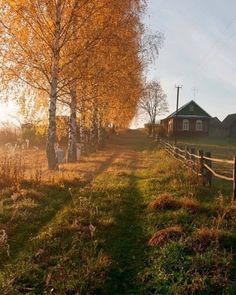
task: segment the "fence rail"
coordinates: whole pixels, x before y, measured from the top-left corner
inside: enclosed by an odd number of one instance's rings
[[[202,183],[204,186],[207,185],[211,186],[212,182],[212,176],[222,180],[231,182],[233,185],[233,200],[236,200],[236,156],[231,160],[215,158],[212,158],[210,152],[204,153],[204,150],[199,150],[197,154],[195,148],[184,147],[184,149],[181,148],[163,140],[159,140],[159,142],[164,149],[171,155],[173,156],[183,164],[183,166],[189,169],[195,174],[201,177]],[[213,163],[224,164],[231,166],[232,176],[230,177],[226,175],[217,172],[213,169],[212,165]]]

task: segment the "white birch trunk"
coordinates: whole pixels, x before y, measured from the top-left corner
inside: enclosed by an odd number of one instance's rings
[[[81,106],[80,113],[81,111],[80,126],[80,137],[81,149],[81,153],[82,155],[86,154],[86,140],[85,123],[85,117],[84,102],[84,98],[82,98],[81,102]]]
[[[97,128],[98,134],[98,144],[101,145],[102,145],[103,141],[103,137],[102,130],[101,120],[99,119],[98,119],[98,130]]]
[[[98,120],[97,112],[98,114],[97,109],[97,108],[94,103],[94,105],[92,119],[91,137],[91,142],[92,150],[95,151],[97,146],[98,140],[98,125],[97,118]]]
[[[69,130],[68,149],[68,162],[76,162],[77,160],[77,122],[76,118],[77,102],[77,97],[75,89],[74,91],[71,91],[71,96],[70,111],[69,126]]]
[[[98,143],[99,147],[103,147],[104,145],[105,137],[105,133],[102,123],[101,115],[98,112],[98,130],[97,128],[98,136]]]
[[[48,163],[48,167],[51,171],[57,169],[57,162],[54,145],[56,141],[56,108],[57,98],[58,80],[59,72],[60,50],[60,42],[61,20],[61,7],[62,5],[61,0],[58,0],[56,4],[55,26],[54,39],[52,59],[51,83],[50,88],[49,111],[49,121],[47,141],[46,150]]]

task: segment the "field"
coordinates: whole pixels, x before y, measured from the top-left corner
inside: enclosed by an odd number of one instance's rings
[[[58,172],[48,172],[46,168],[46,159],[43,151],[23,151],[15,160],[3,157],[0,171],[1,185],[0,208],[0,294],[6,295],[25,294],[133,294],[171,294],[175,295],[202,294],[236,294],[236,262],[235,258],[236,242],[236,203],[230,203],[230,193],[225,189],[225,195],[219,193],[218,187],[208,188],[201,187],[194,176],[147,138],[142,132],[128,130],[111,139],[103,150],[83,158],[76,164],[63,164]]]

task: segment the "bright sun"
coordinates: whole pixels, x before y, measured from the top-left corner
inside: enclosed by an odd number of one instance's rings
[[[17,103],[11,102],[7,102],[9,103],[0,103],[0,123],[4,123],[7,122],[16,124],[19,123],[17,119],[18,115],[18,111],[17,113],[18,108],[16,104]]]

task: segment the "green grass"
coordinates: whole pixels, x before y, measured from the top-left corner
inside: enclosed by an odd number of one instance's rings
[[[231,159],[236,155],[236,139],[232,138],[221,138],[201,137],[188,137],[184,138],[180,138],[176,141],[178,141],[178,145],[188,145],[188,146],[196,148],[196,150],[202,149],[206,152],[211,152],[213,157],[217,157]]]
[[[153,200],[162,193],[167,193],[177,200],[181,197],[187,197],[198,200],[200,204],[199,210],[194,214],[189,212],[183,208],[167,208],[164,210],[150,210],[148,217],[148,222],[149,226],[148,231],[154,233],[172,226],[180,225],[183,230],[183,236],[177,240],[171,240],[161,247],[154,247],[149,254],[149,265],[146,269],[145,273],[144,282],[149,285],[150,290],[155,294],[234,294],[236,290],[233,286],[235,282],[234,271],[235,264],[231,249],[234,248],[235,230],[235,220],[228,218],[227,220],[222,217],[225,204],[229,204],[229,198],[219,197],[217,190],[199,187],[196,182],[193,175],[186,171],[181,170],[177,163],[161,152],[158,152],[159,156],[163,161],[148,171],[152,176],[156,175],[156,186],[152,185],[151,190],[147,190],[145,180],[142,189],[148,194],[146,198],[149,199],[151,195]],[[218,228],[231,236],[230,241],[231,246],[224,244],[225,238],[218,242],[211,239],[209,245],[202,251],[195,246],[198,242],[201,244],[205,241],[195,241],[194,237],[196,232],[203,227],[216,230]],[[156,157],[155,153],[152,160],[150,158],[151,163]]]
[[[199,186],[197,179],[187,171],[182,169],[178,163],[164,152],[152,147],[143,135],[133,132],[129,136],[117,138],[113,144],[117,154],[109,166],[90,182],[84,183],[72,181],[73,187],[69,184],[40,185],[32,188],[28,183],[22,196],[12,202],[12,192],[9,188],[2,192],[0,210],[0,227],[6,230],[10,247],[10,257],[7,257],[5,249],[0,250],[1,259],[0,267],[1,271],[0,278],[1,294],[13,295],[18,294],[107,294],[133,294],[141,295],[150,294],[236,294],[235,275],[235,263],[236,237],[235,210],[229,208],[229,197],[220,196],[218,190]],[[194,210],[190,210],[180,202],[177,206],[158,208],[153,209],[148,205],[163,194],[167,194],[177,201],[186,198],[197,200],[199,206]],[[158,232],[165,235],[162,245],[149,246],[148,241]],[[179,226],[182,230],[181,235],[173,237],[168,234],[168,227]]]
[[[182,143],[191,144],[202,145],[209,146],[213,146],[220,147],[224,149],[231,148],[235,148],[236,146],[236,139],[234,138],[224,138],[216,137],[218,138],[212,137],[183,137],[178,139],[178,142]]]
[[[200,137],[186,137],[184,138],[178,138],[177,145],[184,149],[186,145],[190,148],[194,148],[196,153],[200,150],[204,151],[204,153],[211,152],[211,157],[215,158],[233,160],[236,155],[236,139],[232,138],[222,138]],[[212,165],[213,169],[218,173],[229,177],[233,177],[233,165],[213,162]],[[233,186],[230,182],[220,181],[216,180],[218,179],[213,178],[213,185],[219,188],[217,189],[223,193],[227,193],[230,189],[231,191]],[[173,140],[169,140],[172,142],[173,144]]]

